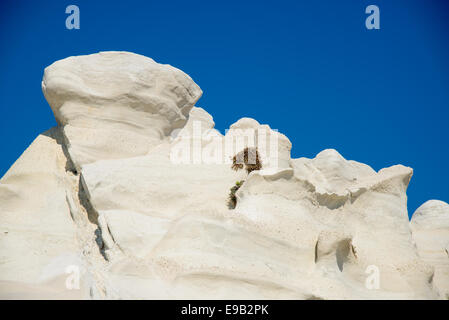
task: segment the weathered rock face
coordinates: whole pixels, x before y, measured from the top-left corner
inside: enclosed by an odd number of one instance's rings
[[[0,298],[154,298],[177,299],[188,298],[305,299],[435,299],[448,297],[449,283],[449,206],[442,202],[428,202],[416,212],[410,225],[408,220],[406,191],[413,170],[400,165],[376,171],[366,165],[344,159],[336,150],[324,150],[313,159],[290,159],[291,142],[284,135],[252,119],[243,118],[233,124],[224,136],[215,130],[212,115],[194,105],[201,95],[199,87],[182,71],[141,56],[124,52],[104,52],[98,54],[69,58],[56,62],[45,70],[42,87],[59,125],[38,137],[0,181]],[[263,168],[249,173],[231,170],[231,157],[247,146],[259,148]],[[237,202],[235,210],[227,206],[229,189],[239,180],[246,180],[236,194]]]
[[[435,270],[432,281],[434,288],[442,298],[449,299],[449,205],[441,201],[432,200],[425,203],[417,209],[412,218],[411,223],[411,227],[414,240],[418,249],[419,254],[425,262],[433,266]]]
[[[89,223],[86,212],[79,202],[84,197],[78,194],[78,178],[67,170],[67,160],[62,143],[62,136],[59,128],[53,128],[38,136],[0,181],[0,298],[31,299],[85,298],[89,296],[89,291],[96,292],[96,275],[90,266],[91,261],[102,263],[101,255],[95,242],[95,228]],[[76,290],[67,290],[66,283],[67,276],[66,271],[75,266],[82,277]]]
[[[131,157],[145,154],[170,134],[173,129],[184,126],[189,111],[202,94],[201,90],[188,75],[173,67],[156,63],[151,59],[140,55],[123,52],[102,52],[97,54],[67,58],[56,62],[45,69],[42,85],[43,92],[54,113],[56,118],[64,133],[71,158],[78,168],[83,164],[102,159],[111,159]]]

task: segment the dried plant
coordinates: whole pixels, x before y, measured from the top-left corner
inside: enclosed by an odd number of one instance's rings
[[[262,162],[260,159],[259,154],[257,148],[251,147],[250,148],[246,147],[246,148],[237,154],[232,158],[233,162],[231,168],[236,171],[245,168],[248,174],[255,170],[260,170],[262,167]]]
[[[244,168],[248,174],[255,170],[260,170],[262,167],[262,162],[260,159],[259,154],[257,148],[251,147],[251,148],[247,147],[232,158],[232,164],[231,168],[236,171]],[[236,193],[243,184],[244,180],[240,181],[237,181],[235,185],[231,188],[228,200],[228,207],[231,209],[235,209],[237,202]]]

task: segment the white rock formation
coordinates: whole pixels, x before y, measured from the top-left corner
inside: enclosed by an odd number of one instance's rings
[[[417,210],[410,225],[408,220],[406,191],[413,170],[400,165],[376,171],[366,165],[344,159],[336,150],[324,150],[313,159],[290,159],[291,144],[287,137],[253,119],[243,118],[233,124],[224,136],[214,129],[213,118],[202,108],[194,107],[202,92],[192,79],[176,68],[159,64],[148,58],[127,52],[105,52],[97,54],[69,58],[56,62],[45,70],[42,87],[59,125],[39,136],[0,181],[0,298],[187,299],[448,299],[449,281],[449,206],[442,202],[429,202]],[[262,169],[249,173],[230,170],[231,157],[246,146],[257,146],[262,160]],[[246,180],[236,194],[237,206],[232,210],[227,203],[230,188],[239,180]]]
[[[58,123],[64,132],[71,159],[77,167],[102,159],[126,158],[145,154],[170,134],[173,129],[183,127],[190,109],[201,96],[202,92],[189,76],[179,70],[168,65],[161,65],[148,58],[134,54],[122,52],[101,52],[94,55],[72,57],[58,61],[45,69],[42,85],[43,92],[52,109]]]
[[[432,281],[434,288],[439,294],[443,298],[449,299],[449,205],[445,202],[434,200],[429,200],[417,209],[412,218],[411,223],[412,234],[419,253],[423,260],[435,268],[435,272],[433,276]]]

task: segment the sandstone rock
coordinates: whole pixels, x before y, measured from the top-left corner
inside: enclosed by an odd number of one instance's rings
[[[449,256],[448,252],[449,242],[449,205],[443,201],[431,200],[425,203],[416,210],[412,217],[411,226],[414,241],[416,242],[419,254],[423,260],[434,267],[433,284],[436,290],[439,294],[441,298],[449,299]]]
[[[188,75],[173,67],[156,63],[152,59],[139,55],[126,52],[101,52],[97,54],[67,58],[56,62],[45,69],[42,85],[43,92],[54,113],[56,119],[63,130],[71,158],[77,167],[102,159],[114,159],[146,154],[149,150],[170,134],[173,129],[180,128],[185,124],[187,115],[192,107],[202,94],[201,90]]]
[[[9,170],[0,181],[0,298],[7,298],[48,299],[75,298],[90,298],[89,286],[96,287],[90,269],[84,262],[84,255],[90,255],[90,251],[98,252],[97,246],[84,240],[92,235],[87,227],[80,230],[83,220],[82,213],[70,205],[77,201],[75,179],[72,174],[66,171],[67,161],[61,143],[62,139],[59,129],[53,128],[37,137],[31,145]],[[66,271],[73,265],[77,267],[81,277],[79,290],[68,290],[65,284],[67,277]],[[79,232],[86,232],[86,234],[77,236]]]
[[[69,58],[56,62],[46,69],[41,86],[58,122],[58,126],[39,136],[0,181],[0,298],[201,299],[425,299],[448,298],[448,204],[430,201],[418,209],[410,224],[408,220],[406,191],[413,169],[399,165],[376,171],[367,165],[346,159],[335,150],[324,150],[312,159],[290,157],[291,143],[286,136],[250,118],[242,118],[232,125],[224,136],[215,130],[212,116],[195,105],[202,92],[191,78],[179,70],[138,55],[124,52],[104,52],[97,54]],[[258,147],[263,163],[262,169],[249,173],[231,170],[231,156],[249,146]],[[236,193],[237,203],[235,209],[228,207],[227,200],[230,189],[239,180],[246,180]],[[68,289],[68,271],[79,270],[79,290]]]

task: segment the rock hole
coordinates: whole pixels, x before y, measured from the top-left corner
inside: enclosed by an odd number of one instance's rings
[[[336,253],[337,266],[342,273],[344,266],[344,262],[348,261],[348,256],[350,251],[351,243],[351,239],[347,239],[340,241],[337,246]]]

